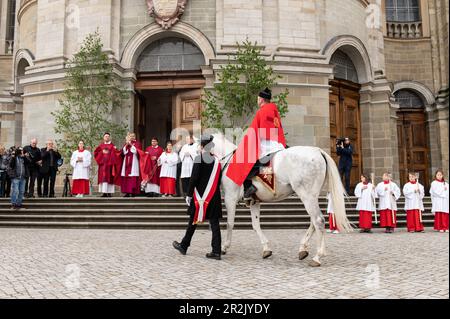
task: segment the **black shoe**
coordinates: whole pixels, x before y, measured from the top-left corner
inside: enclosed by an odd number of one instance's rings
[[[173,247],[179,251],[182,255],[186,255],[187,250],[183,248],[179,242],[175,241],[173,243]]]
[[[255,194],[257,192],[257,188],[253,185],[252,185],[246,190],[245,190],[244,194],[244,198],[251,198],[253,194]]]
[[[123,197],[128,198],[126,197],[131,197],[131,194],[128,194],[128,193],[123,196]]]
[[[107,197],[111,198],[113,196],[111,195],[113,194],[109,193],[108,192]]]
[[[211,252],[206,254],[206,258],[212,259],[221,260],[221,256],[220,254],[216,254],[216,253]]]
[[[99,197],[105,198],[108,197],[108,194],[104,193]]]

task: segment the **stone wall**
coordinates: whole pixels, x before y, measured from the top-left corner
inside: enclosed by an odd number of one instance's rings
[[[400,81],[413,80],[422,83],[428,87],[431,91],[435,91],[432,58],[431,42],[430,39],[406,40],[400,40],[385,38],[385,43],[386,75],[389,81],[396,82]]]

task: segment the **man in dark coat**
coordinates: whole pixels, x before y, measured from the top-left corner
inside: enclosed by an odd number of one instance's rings
[[[336,144],[336,152],[338,156],[340,156],[338,168],[342,179],[345,180],[345,187],[347,194],[350,194],[350,177],[352,166],[352,162],[353,148],[348,137],[346,137],[343,143]]]
[[[189,206],[188,213],[190,216],[189,223],[184,237],[180,243],[176,241],[173,242],[173,247],[185,255],[197,226],[197,222],[201,222],[202,210],[199,210],[199,206],[204,202],[208,202],[204,218],[209,220],[210,225],[212,232],[212,252],[206,254],[206,257],[219,260],[221,259],[221,236],[219,220],[222,216],[222,209],[220,189],[221,173],[221,168],[217,158],[211,152],[212,147],[214,146],[213,137],[208,135],[201,138],[201,154],[195,158],[192,173],[189,184],[186,200]],[[215,182],[209,184],[212,185],[210,193],[205,194],[210,178]],[[212,199],[204,201],[203,198]]]
[[[56,177],[58,169],[58,161],[62,156],[57,150],[53,141],[48,139],[46,147],[41,149],[42,166],[40,167],[40,171],[42,178],[44,186],[43,187],[43,197],[55,197],[55,185]],[[38,195],[40,192],[40,185],[38,185]]]

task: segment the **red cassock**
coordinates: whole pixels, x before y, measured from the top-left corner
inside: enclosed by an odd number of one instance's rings
[[[148,182],[153,184],[160,185],[160,177],[161,166],[156,165],[158,159],[164,151],[161,146],[154,147],[152,146],[148,146],[145,152],[146,154],[146,159],[143,171],[143,179],[148,181]],[[156,159],[152,159],[153,156]]]
[[[423,224],[422,221],[422,214],[420,210],[416,209],[412,210],[407,210],[407,228],[408,232],[414,232],[412,231],[420,232],[424,230]]]
[[[360,210],[359,213],[359,225],[360,229],[371,229],[372,227],[372,213],[374,212],[370,211]]]
[[[434,227],[435,230],[440,230],[438,231],[445,230],[449,230],[449,213],[441,212],[435,212],[435,216]]]
[[[329,216],[329,229],[332,231],[338,230],[336,223],[335,217],[334,213],[331,213],[330,211]]]
[[[117,173],[115,166],[117,162],[117,150],[113,143],[108,144],[102,143],[95,149],[94,154],[95,159],[98,165],[98,183],[105,183],[114,184]],[[107,150],[107,153],[104,153],[104,150]]]
[[[385,227],[395,228],[397,224],[396,223],[396,211],[389,209],[379,210],[380,220],[380,227],[387,228]]]
[[[253,120],[244,137],[240,143],[231,161],[226,175],[238,185],[241,186],[245,180],[253,166],[259,158],[260,154],[260,145],[261,139],[277,141],[286,147],[286,143],[283,129],[281,123],[281,119],[276,104],[272,103],[269,103],[262,106],[257,112]]]

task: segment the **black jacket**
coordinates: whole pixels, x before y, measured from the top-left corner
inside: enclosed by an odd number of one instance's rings
[[[60,153],[56,151],[52,150],[47,151],[47,148],[42,148],[41,151],[42,166],[40,168],[40,173],[45,174],[49,172],[51,166],[55,168],[57,170],[58,167],[57,162],[61,157]],[[51,153],[53,153],[53,163],[51,163]]]
[[[26,178],[30,175],[29,174],[27,166],[29,165],[30,161],[24,156],[9,156],[8,161],[8,169],[7,171],[8,175],[11,179],[20,178]]]
[[[193,197],[195,187],[201,196],[202,196],[206,188],[214,166],[214,156],[207,152],[203,152],[202,155],[199,155],[195,158],[191,176],[188,189],[187,196],[192,197],[191,203],[188,212],[192,217],[195,213],[195,205]],[[219,182],[212,199],[209,204],[206,213],[205,219],[218,218],[222,218],[222,206],[220,190],[221,173],[220,171]]]
[[[351,145],[352,144],[345,145],[345,143],[343,148],[339,147],[337,147],[336,151],[338,156],[340,156],[339,163],[339,169],[343,168],[347,168],[352,166],[352,161],[353,149]]]
[[[29,154],[28,158],[30,160],[28,165],[29,169],[34,170],[38,169],[41,167],[36,163],[41,160],[41,150],[37,147],[34,148],[30,146],[32,145],[28,145],[23,148],[24,154]]]

